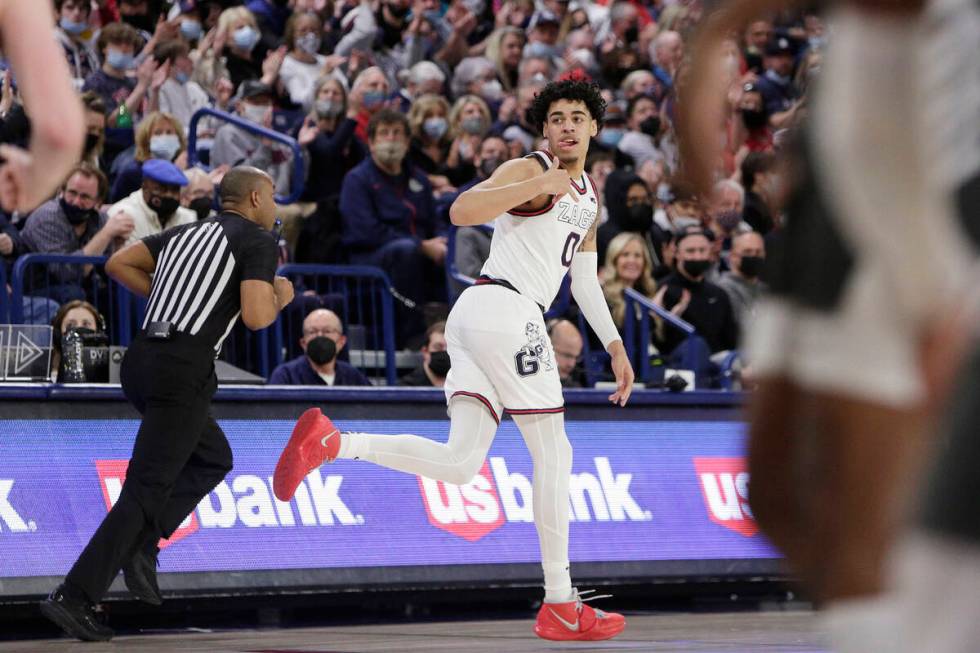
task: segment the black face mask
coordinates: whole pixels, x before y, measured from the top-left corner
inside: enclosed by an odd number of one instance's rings
[[[649,230],[652,225],[653,219],[653,208],[651,204],[647,203],[642,203],[628,207],[626,212],[623,226],[626,231],[641,232]]]
[[[157,214],[162,224],[168,222],[173,216],[179,206],[179,200],[172,197],[164,197],[156,195],[151,195],[147,203]]]
[[[429,367],[433,374],[441,378],[445,378],[449,372],[451,364],[450,357],[447,351],[439,351],[431,353],[430,358]]]
[[[318,336],[313,339],[307,344],[306,355],[317,365],[323,365],[333,361],[337,353],[336,343],[332,339],[322,336]]]
[[[624,38],[627,43],[635,43],[638,39],[639,31],[637,26],[630,26],[624,33]]]
[[[501,163],[499,158],[495,157],[482,159],[480,166],[480,172],[485,178],[489,178]]]
[[[200,197],[191,201],[188,208],[196,213],[198,220],[204,220],[210,215],[212,204],[212,198],[208,197]]]
[[[694,279],[697,279],[703,276],[711,266],[711,260],[687,260],[682,263],[684,271],[686,272],[688,276]]]
[[[660,133],[660,120],[659,116],[651,116],[640,123],[639,127],[641,132],[655,138]]]
[[[83,152],[88,153],[92,151],[97,145],[101,137],[101,134],[87,133],[86,139]]]
[[[750,130],[755,130],[760,129],[766,126],[768,122],[767,114],[763,111],[759,110],[740,109],[740,111],[745,127]]]
[[[757,278],[761,273],[763,269],[765,261],[765,258],[760,256],[744,256],[741,258],[740,271],[743,276],[750,278]]]
[[[71,225],[76,226],[86,223],[95,213],[94,209],[85,209],[70,204],[62,197],[59,201],[62,210]]]

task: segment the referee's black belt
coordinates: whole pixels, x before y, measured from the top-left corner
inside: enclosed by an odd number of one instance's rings
[[[509,282],[503,279],[494,278],[484,275],[479,276],[474,283],[478,286],[483,285],[497,285],[508,289],[518,294],[521,294],[519,290]],[[545,313],[545,307],[535,301],[542,313]]]

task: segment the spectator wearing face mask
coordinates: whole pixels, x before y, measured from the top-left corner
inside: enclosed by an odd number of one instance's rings
[[[142,184],[142,164],[152,158],[175,162],[180,167],[186,166],[186,143],[183,126],[174,116],[161,112],[155,112],[145,117],[136,128],[135,149],[131,157],[125,153],[117,157],[112,168],[115,178],[109,197],[109,202],[118,202],[140,188]]]
[[[662,208],[657,210],[654,217],[656,224],[665,231],[675,235],[691,228],[700,229],[703,225],[703,210],[700,200],[691,185],[675,180],[670,186],[663,198],[664,204]]]
[[[448,352],[445,336],[445,321],[440,321],[431,325],[425,332],[425,341],[420,350],[422,357],[421,365],[412,372],[398,379],[398,386],[421,387],[444,387],[451,364]]]
[[[665,30],[660,32],[650,45],[649,52],[652,63],[652,71],[657,81],[658,87],[652,94],[661,103],[673,89],[675,78],[681,66],[684,56],[684,44],[681,36],[677,31]]]
[[[337,59],[329,59],[320,53],[323,26],[318,16],[312,13],[296,13],[287,21],[284,41],[288,50],[279,73],[279,79],[285,88],[290,101],[308,112],[313,106],[317,81],[326,73],[332,73]]]
[[[765,241],[761,235],[753,230],[736,235],[733,239],[729,271],[722,274],[718,284],[727,294],[732,305],[740,332],[744,334],[757,301],[766,286],[761,280],[765,259]]]
[[[764,100],[764,108],[771,127],[777,130],[791,125],[803,105],[793,81],[793,72],[795,67],[796,47],[786,36],[776,36],[770,40],[766,48],[764,62],[765,72],[758,80],[755,85]]]
[[[496,108],[500,107],[503,96],[503,86],[497,78],[496,69],[491,61],[483,57],[469,57],[462,60],[456,67],[451,85],[454,98],[469,94],[476,95],[483,99],[494,114]]]
[[[490,108],[481,97],[474,95],[465,95],[457,99],[449,113],[449,126],[450,134],[453,138],[446,161],[447,173],[450,182],[458,188],[471,182],[477,174],[476,165],[476,156],[484,137],[488,132],[492,123]]]
[[[368,138],[368,124],[374,115],[385,108],[390,92],[390,83],[381,68],[373,66],[362,71],[356,78],[351,88],[349,103],[360,107],[356,119],[358,124],[355,133],[359,140],[366,145]]]
[[[313,109],[298,134],[298,143],[307,149],[310,159],[309,181],[304,188],[304,201],[322,201],[339,195],[343,178],[352,169],[363,160],[367,152],[365,147],[355,136],[358,115],[361,108],[352,93],[349,102],[346,90],[340,81],[332,77],[322,77],[315,86]]]
[[[199,168],[194,167],[189,169],[184,173],[188,181],[187,185],[181,188],[180,197],[181,206],[195,213],[197,220],[205,220],[213,214],[214,196],[215,185],[209,174]]]
[[[55,0],[54,4],[57,16],[56,38],[63,48],[70,72],[77,88],[81,88],[86,78],[100,68],[99,58],[89,41],[92,31],[89,25],[89,20],[92,4],[89,0]]]
[[[157,64],[150,57],[137,68],[136,61],[136,54],[143,42],[135,28],[125,23],[113,23],[106,26],[101,30],[97,44],[103,62],[100,68],[86,77],[82,90],[97,92],[105,104],[111,126],[115,126],[117,117],[116,110],[120,104],[125,104],[129,114],[136,117],[140,114],[144,98],[147,97]],[[136,76],[129,75],[135,68]]]
[[[663,160],[664,156],[658,146],[657,139],[661,128],[660,119],[656,103],[653,98],[646,96],[637,96],[627,105],[627,130],[623,135],[617,146],[619,150],[632,158],[636,169],[641,168],[647,160],[657,162]]]
[[[128,237],[127,244],[134,242],[176,226],[194,222],[198,219],[195,212],[180,206],[180,189],[188,184],[188,180],[181,170],[167,160],[151,159],[143,164],[142,187],[124,199],[110,207],[107,213],[111,218],[120,213],[133,222],[134,228]]]
[[[597,251],[599,261],[605,260],[606,250],[612,240],[619,234],[625,232],[635,233],[642,239],[648,250],[648,256],[653,258],[656,264],[662,263],[662,246],[671,236],[655,224],[653,219],[654,211],[653,198],[646,184],[641,178],[630,172],[617,170],[612,173],[606,181],[605,192],[605,204],[609,211],[609,220],[600,226],[597,231]]]
[[[370,381],[362,372],[350,364],[337,358],[347,343],[341,320],[334,312],[327,309],[316,309],[309,313],[303,322],[303,335],[299,341],[303,354],[276,367],[269,379],[269,385],[370,386]]]
[[[527,32],[527,43],[524,48],[524,56],[549,59],[555,67],[559,65],[562,48],[559,44],[560,20],[556,15],[547,9],[541,9],[536,12],[530,21]]]
[[[118,215],[110,219],[98,210],[105,195],[107,184],[105,176],[96,168],[87,163],[79,163],[69,175],[58,198],[44,203],[28,216],[20,235],[25,252],[95,256],[105,255],[124,242],[134,227],[133,221],[125,216]],[[46,267],[50,275],[48,296],[59,302],[85,297],[80,284],[82,278],[91,273],[92,266],[74,266],[57,264]],[[38,288],[45,286],[44,280],[32,285]]]
[[[675,272],[661,280],[662,288],[655,299],[664,309],[671,310],[686,297],[689,303],[679,316],[696,328],[697,336],[704,340],[710,353],[736,348],[738,331],[734,313],[727,293],[720,287],[706,280],[706,276],[712,266],[710,241],[702,231],[689,230],[674,236],[676,249]],[[686,336],[680,330],[669,328],[664,329],[660,350],[671,354]]]
[[[408,116],[411,137],[411,141],[408,159],[412,165],[426,173],[437,197],[446,193],[455,192],[455,188],[447,176],[447,168],[445,164],[452,140],[449,130],[449,115],[450,107],[446,99],[439,95],[424,95],[414,101]]]
[[[445,289],[431,282],[438,278],[446,257],[447,243],[437,222],[431,187],[425,174],[410,165],[406,159],[408,148],[408,122],[404,115],[392,110],[384,110],[373,117],[369,127],[370,155],[343,179],[339,206],[343,221],[342,242],[351,263],[381,267],[390,277],[397,291],[419,305],[429,297],[436,299]],[[399,340],[403,342],[423,331],[420,312],[409,309],[400,303],[396,307]]]
[[[233,86],[237,89],[245,80],[256,80],[264,77],[263,62],[267,49],[260,44],[262,36],[254,16],[246,7],[230,7],[221,13],[217,27],[218,35],[215,40],[215,46],[223,45],[222,55]],[[270,83],[275,80],[266,80]]]
[[[242,165],[255,167],[268,173],[275,182],[275,191],[281,195],[289,192],[292,153],[288,148],[255,135],[229,123],[218,129],[210,156],[211,166],[227,165],[233,167]],[[271,128],[273,113],[273,90],[261,81],[245,81],[239,90],[237,112],[242,118],[265,128]]]
[[[193,114],[199,109],[211,106],[212,102],[206,91],[197,82],[190,80],[194,69],[187,44],[179,40],[173,40],[158,45],[154,51],[154,58],[162,64],[168,65],[168,76],[161,87],[159,95],[160,110],[172,115],[188,128]],[[201,126],[197,134],[201,135]]]

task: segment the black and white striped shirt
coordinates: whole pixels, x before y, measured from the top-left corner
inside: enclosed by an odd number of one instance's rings
[[[273,283],[278,253],[274,238],[269,231],[235,213],[225,212],[211,219],[177,227],[142,239],[156,262],[156,266],[142,327],[146,328],[150,322],[171,322],[179,333],[187,334],[218,351],[241,312],[241,281],[260,280]]]

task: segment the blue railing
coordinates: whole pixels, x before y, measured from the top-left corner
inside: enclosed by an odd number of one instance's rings
[[[27,254],[18,258],[13,268],[11,279],[12,292],[9,309],[11,323],[24,323],[23,302],[25,296],[47,297],[61,304],[72,299],[84,299],[92,303],[103,316],[115,316],[115,293],[112,287],[114,283],[100,273],[108,257],[64,254]],[[92,270],[86,272],[86,266],[92,266]]]
[[[284,310],[275,326],[273,336],[273,350],[278,360],[289,359],[302,353],[297,342],[302,335],[302,322],[306,315],[316,308],[327,308],[337,313],[344,327],[348,343],[340,358],[356,353],[362,359],[354,361],[360,368],[384,370],[384,380],[389,385],[396,385],[396,374],[394,312],[391,280],[379,267],[346,265],[289,264],[278,269],[278,274],[291,279],[296,287],[296,298],[291,306]],[[376,353],[383,352],[383,361]]]
[[[631,288],[627,288],[624,292],[626,304],[626,316],[624,320],[624,337],[626,350],[640,381],[647,382],[651,381],[651,371],[650,358],[647,348],[651,340],[651,313],[655,314],[670,326],[684,332],[687,336],[678,347],[680,354],[679,367],[689,369],[696,369],[698,364],[694,338],[697,334],[694,326],[653,302],[652,300]],[[635,324],[639,315],[639,329]]]
[[[192,166],[198,162],[197,149],[197,124],[203,116],[210,116],[234,125],[239,128],[261,137],[281,143],[290,148],[293,154],[293,171],[291,176],[290,193],[284,196],[276,194],[275,199],[276,203],[281,205],[290,204],[298,200],[304,190],[305,178],[305,162],[302,149],[296,140],[274,130],[266,128],[244,119],[239,116],[218,110],[205,107],[195,112],[190,121],[188,129],[188,164]]]

